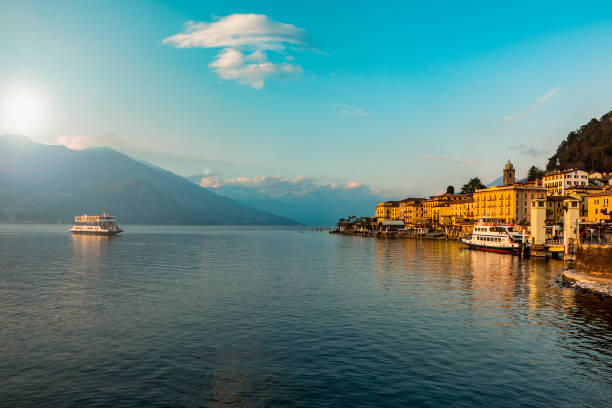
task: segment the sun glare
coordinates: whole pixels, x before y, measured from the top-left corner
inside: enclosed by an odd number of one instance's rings
[[[13,133],[20,133],[24,134],[39,129],[41,120],[43,119],[43,110],[42,101],[39,95],[35,92],[31,90],[20,90],[8,94],[4,99],[2,109],[2,123],[0,123],[0,130],[4,132]]]

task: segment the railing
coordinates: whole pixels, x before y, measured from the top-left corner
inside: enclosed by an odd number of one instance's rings
[[[586,233],[580,237],[580,242],[586,244],[612,244],[612,233],[600,232],[602,233]]]

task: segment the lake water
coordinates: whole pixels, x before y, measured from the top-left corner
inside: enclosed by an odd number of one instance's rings
[[[612,301],[563,287],[557,282],[564,262],[469,251],[447,241],[386,240],[263,228],[124,226],[127,232],[114,238],[69,235],[66,226],[1,226],[0,233],[0,406],[73,407],[96,406],[372,406],[537,407],[612,406]]]

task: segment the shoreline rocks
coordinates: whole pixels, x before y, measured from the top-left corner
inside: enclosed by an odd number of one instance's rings
[[[563,272],[562,278],[565,283],[574,288],[589,291],[601,295],[612,297],[612,279],[577,273],[573,270],[567,270]]]

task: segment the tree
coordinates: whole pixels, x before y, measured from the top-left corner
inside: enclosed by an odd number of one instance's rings
[[[481,180],[477,177],[475,177],[471,179],[470,178],[469,182],[464,185],[461,190],[461,194],[472,194],[478,189],[482,189],[487,187],[481,182]]]
[[[455,190],[453,186],[451,185],[449,185],[446,190],[446,193],[449,194],[454,194]]]
[[[527,179],[529,181],[534,181],[543,177],[545,173],[545,171],[535,166],[531,166],[531,167],[528,172]]]

